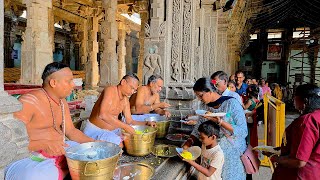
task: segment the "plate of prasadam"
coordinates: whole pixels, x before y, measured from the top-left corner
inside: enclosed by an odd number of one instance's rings
[[[222,117],[226,115],[226,113],[222,112],[214,113],[209,111],[203,110],[196,110],[196,114],[202,116],[218,117]]]

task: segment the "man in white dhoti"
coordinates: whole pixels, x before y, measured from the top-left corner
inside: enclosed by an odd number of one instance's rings
[[[5,180],[58,180],[56,179],[62,180],[68,172],[67,164],[64,154],[67,147],[75,144],[94,141],[94,139],[90,138],[74,127],[71,118],[67,102],[66,102],[65,98],[70,95],[74,87],[72,70],[63,64],[54,62],[46,66],[42,75],[43,85],[42,89],[35,90],[21,96],[19,100],[22,104],[22,110],[14,114],[15,117],[25,123],[29,139],[29,143],[28,148],[31,152],[31,156],[13,163],[6,168],[5,175]],[[72,141],[64,142],[65,136]]]
[[[153,122],[141,122],[133,120],[131,116],[129,98],[132,94],[136,93],[138,86],[139,80],[137,76],[133,74],[128,74],[123,77],[118,85],[114,86],[109,86],[105,87],[95,104],[92,111],[89,119],[86,123],[85,127],[83,131],[86,135],[95,139],[100,140],[111,142],[117,144],[121,147],[123,147],[121,137],[121,129],[122,129],[131,134],[135,134],[135,130],[130,125],[148,125],[153,126],[157,125]]]

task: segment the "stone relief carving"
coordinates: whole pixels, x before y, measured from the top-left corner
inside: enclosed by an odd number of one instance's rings
[[[194,98],[193,91],[191,87],[169,87],[168,90],[168,97],[166,98],[171,99],[182,99],[186,100],[188,99],[192,99]]]
[[[184,6],[183,17],[183,40],[182,57],[183,55],[181,66],[182,66],[183,74],[183,81],[184,81],[188,80],[188,76],[190,71],[190,50],[192,46],[191,41],[191,35],[192,37],[191,30],[191,0],[185,0]]]
[[[201,77],[202,70],[200,68],[200,46],[197,46],[196,51],[195,49],[195,54],[194,69],[194,81],[195,81],[199,78]]]
[[[180,18],[181,10],[180,5],[181,1],[179,0],[174,0],[173,3],[173,10],[172,29],[172,55],[171,64],[172,70],[171,75],[171,79],[176,82],[179,80],[180,64],[180,51],[179,53],[180,47],[179,49],[180,41],[181,41],[180,36],[179,37],[181,27],[180,26]]]
[[[211,26],[210,31],[209,38],[210,36],[210,46],[209,44],[210,49],[209,53],[209,57],[211,57],[211,59],[209,59],[209,68],[211,69],[224,70],[222,69],[217,69],[216,66],[215,54],[216,52],[215,53],[216,45],[215,41],[216,39],[216,28],[215,26]],[[221,50],[220,48],[219,51]]]
[[[209,64],[210,58],[209,56],[210,46],[209,42],[210,43],[208,38],[206,38],[204,39],[204,43],[203,60],[203,71],[202,76],[209,76]],[[204,37],[208,37],[209,31],[208,33],[209,29],[210,28],[205,28],[204,31]]]
[[[145,58],[144,64],[146,68],[148,68],[144,75],[144,82],[147,83],[149,77],[154,74],[158,74],[161,75],[162,68],[161,61],[161,57],[158,53],[158,47],[155,45],[154,47],[150,47],[149,49],[149,53]]]
[[[145,23],[145,37],[150,37],[150,25],[147,23]]]
[[[162,22],[159,27],[159,36],[165,36],[166,30],[166,22]]]

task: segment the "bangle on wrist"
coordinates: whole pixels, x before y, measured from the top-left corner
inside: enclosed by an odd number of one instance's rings
[[[223,120],[220,118],[217,124],[220,126],[222,125]]]
[[[271,161],[275,162],[277,161],[274,161],[274,156],[280,157],[276,154],[272,154],[269,158]]]
[[[192,145],[194,142],[192,138],[188,138],[188,141],[191,141]]]

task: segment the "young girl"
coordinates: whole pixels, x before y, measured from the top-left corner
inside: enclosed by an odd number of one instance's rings
[[[259,87],[256,85],[249,85],[246,91],[246,94],[248,98],[246,102],[244,103],[243,107],[246,113],[247,124],[248,128],[248,133],[247,142],[253,147],[257,146],[258,144],[257,129],[256,110],[257,109],[255,109],[259,101],[258,98],[259,91]]]
[[[235,92],[236,90],[236,82],[231,80],[231,81],[228,82],[228,89],[231,91]]]
[[[200,135],[200,139],[202,143],[201,161],[201,165],[200,165],[194,161],[185,159],[183,160],[187,162],[194,167],[199,171],[198,178],[198,180],[219,180],[223,179],[221,177],[222,169],[224,162],[224,156],[223,152],[221,148],[218,144],[219,133],[220,127],[215,123],[211,121],[206,121],[199,126],[198,130]]]
[[[254,110],[256,106],[259,101],[258,99],[259,89],[257,85],[249,85],[246,91],[246,94],[248,98],[244,104],[243,103],[243,107],[245,110],[252,111]]]

